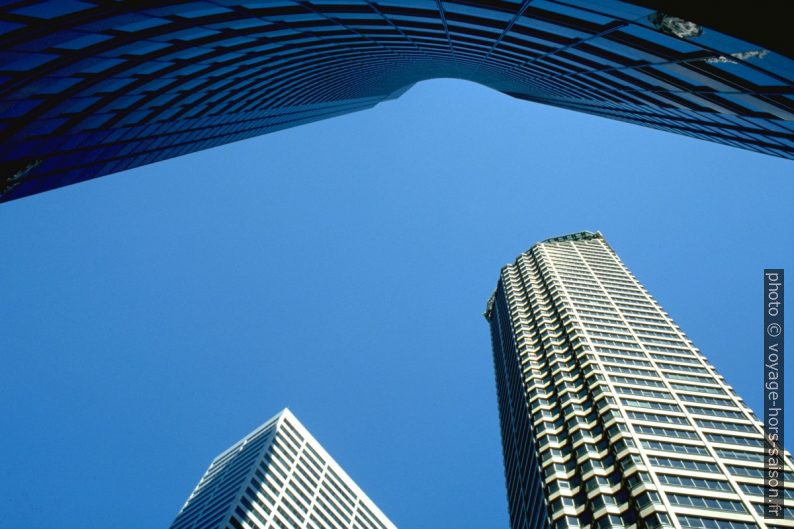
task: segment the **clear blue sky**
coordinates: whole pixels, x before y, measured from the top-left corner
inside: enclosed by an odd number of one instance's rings
[[[756,411],[761,412],[763,267],[784,267],[794,274],[794,164],[788,161],[591,116],[520,101],[465,81],[437,80],[417,85],[400,98],[372,109],[128,171],[0,206],[3,258],[0,262],[1,416],[0,528],[166,528],[213,457],[286,405],[400,528],[507,528],[507,518],[490,341],[482,312],[502,266],[540,239],[584,229],[600,229],[629,267]],[[789,413],[787,446],[794,444],[794,415]],[[788,408],[794,410],[790,382]]]

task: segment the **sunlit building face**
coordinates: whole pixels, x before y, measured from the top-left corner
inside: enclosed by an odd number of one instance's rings
[[[173,529],[396,529],[392,523],[330,456],[289,410],[285,409],[215,458],[171,525]]]
[[[502,269],[498,285],[485,314],[491,327],[511,529],[609,527],[712,529],[742,529],[794,526],[794,488],[784,489],[788,499],[783,520],[764,520],[764,428],[749,408],[626,267],[599,233],[584,232],[542,241]],[[786,454],[787,471],[792,469],[791,456]]]

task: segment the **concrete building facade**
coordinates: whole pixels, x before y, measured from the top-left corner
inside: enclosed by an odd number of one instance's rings
[[[785,489],[784,520],[764,519],[764,440],[762,423],[622,262],[600,233],[583,232],[542,241],[502,269],[498,285],[485,314],[491,327],[511,529],[610,527],[705,529],[737,529],[794,527],[794,487]],[[787,453],[785,460],[791,487],[792,456]]]
[[[333,459],[288,409],[284,410],[215,458],[171,525],[171,529],[397,529],[392,523]]]

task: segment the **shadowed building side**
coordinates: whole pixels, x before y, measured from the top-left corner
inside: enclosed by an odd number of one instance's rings
[[[511,529],[547,529],[550,523],[545,502],[540,463],[537,458],[539,453],[532,432],[531,416],[525,396],[521,359],[516,348],[510,321],[504,316],[508,314],[503,286],[499,284],[498,292],[489,303],[490,324],[493,346],[497,393],[501,430],[510,522]]]

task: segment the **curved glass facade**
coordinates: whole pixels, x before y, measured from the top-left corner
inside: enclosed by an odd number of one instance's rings
[[[311,0],[232,1],[228,0],[106,2],[102,0],[27,0],[1,3],[0,12],[0,202],[231,142],[369,107],[396,96],[418,81],[443,76],[475,81],[518,98],[584,112],[794,159],[792,85],[794,62],[786,56],[676,16],[626,2],[571,0],[561,1]]]

